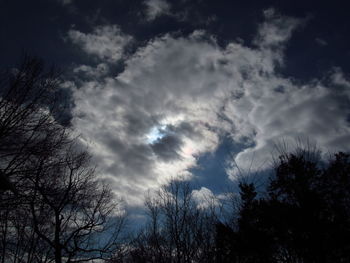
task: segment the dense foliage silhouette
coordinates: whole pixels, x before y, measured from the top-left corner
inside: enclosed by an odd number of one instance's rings
[[[240,184],[242,202],[240,208],[238,223],[236,231],[229,227],[221,224],[217,225],[217,249],[221,252],[217,262],[350,262],[350,198],[350,155],[340,152],[334,155],[328,162],[324,162],[319,158],[304,151],[298,153],[289,153],[281,155],[268,184],[266,195],[258,198],[254,185],[245,183]]]

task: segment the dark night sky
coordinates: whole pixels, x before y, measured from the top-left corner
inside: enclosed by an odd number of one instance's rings
[[[68,91],[74,104],[72,111],[72,125],[82,136],[82,142],[88,144],[98,166],[98,171],[131,206],[139,206],[146,190],[159,186],[170,178],[181,176],[195,182],[198,188],[195,193],[199,200],[203,194],[212,193],[221,199],[220,192],[237,177],[237,164],[245,171],[263,169],[267,166],[275,144],[283,140],[292,145],[296,139],[310,139],[326,151],[349,150],[350,91],[349,68],[350,55],[349,18],[347,6],[335,1],[263,1],[147,0],[143,1],[119,0],[20,0],[0,0],[0,64],[2,68],[15,67],[24,52],[41,57],[49,64],[54,64],[63,70],[62,87]]]
[[[69,43],[65,39],[68,30],[74,27],[84,32],[88,32],[100,24],[117,24],[127,33],[135,37],[136,41],[134,49],[143,44],[152,38],[170,32],[176,32],[186,34],[198,29],[205,29],[208,33],[216,36],[219,44],[224,45],[239,38],[245,40],[248,45],[255,36],[257,26],[263,20],[262,10],[273,7],[282,14],[308,20],[306,24],[295,32],[285,54],[287,58],[283,73],[300,78],[311,78],[322,75],[329,67],[336,66],[348,69],[350,53],[348,49],[350,42],[348,31],[349,22],[348,13],[348,8],[340,2],[334,1],[330,3],[326,1],[321,1],[316,4],[312,1],[305,1],[298,3],[298,1],[241,1],[234,3],[230,1],[206,1],[202,0],[169,2],[171,6],[171,15],[161,16],[151,23],[144,23],[145,5],[143,1],[102,0],[97,2],[89,0],[75,0],[70,1],[58,0],[37,0],[33,1],[15,0],[2,0],[0,12],[2,41],[1,42],[1,66],[13,65],[18,62],[19,54],[24,51],[43,57],[46,61],[55,63],[63,68],[69,67],[73,63],[86,62],[87,58]],[[180,19],[176,16],[188,16]]]

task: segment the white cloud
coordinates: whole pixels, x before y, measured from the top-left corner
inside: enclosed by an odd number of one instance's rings
[[[248,80],[245,89],[245,95],[239,100],[230,103],[226,115],[235,123],[239,123],[237,132],[234,137],[241,135],[248,134],[251,140],[255,143],[254,147],[248,148],[238,154],[229,170],[232,179],[237,175],[236,164],[247,172],[253,161],[252,171],[264,168],[270,164],[271,156],[275,150],[275,144],[283,140],[287,141],[291,151],[295,145],[295,140],[299,138],[305,141],[310,140],[317,143],[322,149],[331,152],[337,150],[349,150],[347,143],[350,138],[350,131],[349,118],[350,110],[348,106],[350,102],[350,83],[346,80],[341,72],[337,72],[331,75],[332,82],[327,84],[317,80],[300,86],[294,84],[291,80],[272,75],[261,78],[257,84],[255,80]],[[242,102],[250,107],[241,107]],[[259,92],[258,96],[251,95]],[[254,81],[255,85],[250,84]]]
[[[147,20],[151,21],[160,16],[164,15],[168,15],[170,11],[171,6],[170,5],[166,0],[147,0],[143,3],[145,3],[146,9],[145,11]]]
[[[260,25],[257,36],[255,42],[263,48],[270,48],[272,47],[281,48],[281,45],[288,41],[292,35],[293,30],[295,30],[297,26],[301,24],[304,21],[302,20],[290,17],[281,16],[272,8],[264,10],[265,22]]]
[[[191,176],[187,170],[196,165],[196,158],[203,153],[214,150],[218,143],[218,134],[210,129],[211,123],[216,121],[215,109],[230,88],[230,82],[228,69],[229,65],[221,64],[217,61],[225,56],[214,43],[201,42],[191,38],[174,38],[168,35],[151,42],[145,47],[138,50],[126,63],[125,71],[115,78],[104,78],[103,81],[95,80],[85,81],[83,87],[75,91],[75,101],[76,105],[74,123],[78,130],[85,136],[86,140],[93,142],[92,150],[97,159],[103,173],[117,179],[119,190],[132,193],[135,198],[141,199],[144,191],[149,187],[158,185],[165,182],[171,177],[182,175]],[[156,126],[165,127],[166,135],[158,141],[160,147],[156,148],[148,143],[148,136]],[[215,68],[228,68],[222,71]],[[167,141],[163,138],[175,138]],[[158,152],[154,149],[163,149]]]
[[[114,25],[97,26],[91,33],[84,33],[73,29],[69,30],[68,35],[69,38],[73,43],[78,45],[88,54],[97,56],[100,59],[104,60],[108,62],[115,62],[119,60],[123,57],[124,48],[132,39],[132,37],[123,33],[119,27]]]
[[[150,41],[125,60],[125,70],[115,77],[102,76],[95,78],[85,79],[74,92],[75,104],[73,124],[83,134],[82,138],[92,145],[91,150],[102,174],[108,177],[116,191],[123,194],[130,204],[141,204],[145,191],[150,188],[159,186],[170,178],[181,175],[191,177],[189,169],[197,165],[197,158],[205,153],[214,151],[218,145],[220,136],[225,133],[231,134],[233,140],[241,142],[247,141],[254,144],[237,155],[235,159],[228,168],[228,172],[233,179],[237,173],[234,162],[244,169],[249,167],[254,156],[254,168],[266,166],[275,142],[283,138],[293,138],[310,135],[323,147],[344,149],[349,141],[350,127],[348,122],[350,99],[349,82],[340,70],[333,71],[333,81],[326,84],[318,80],[298,86],[292,79],[283,77],[275,71],[277,64],[284,64],[283,49],[293,30],[301,21],[277,15],[271,11],[266,16],[266,21],[259,29],[255,48],[249,48],[240,43],[232,43],[221,49],[210,36],[196,32],[189,36],[177,37],[168,34]],[[162,135],[150,144],[149,137],[156,127],[162,127]],[[107,56],[100,55],[100,63],[108,61]],[[273,37],[263,32],[273,32]],[[82,46],[87,53],[92,52]]]
[[[205,187],[202,187],[198,190],[193,190],[192,192],[192,196],[194,200],[197,204],[197,207],[201,209],[214,208],[219,205],[219,201],[218,200],[212,192],[211,190]]]

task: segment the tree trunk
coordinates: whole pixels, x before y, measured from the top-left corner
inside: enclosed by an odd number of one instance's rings
[[[62,259],[61,248],[59,244],[55,247],[55,263],[62,263]]]
[[[7,246],[6,247],[7,241],[8,223],[8,218],[9,210],[7,206],[6,208],[6,212],[4,218],[5,224],[4,222],[2,237],[2,251],[1,263],[5,263],[6,254],[6,250]]]
[[[61,224],[60,220],[59,216],[60,217],[59,213],[56,210],[55,215],[55,241],[54,239],[55,248],[54,246],[55,252],[55,263],[62,263],[62,247],[60,243],[60,230],[61,232],[60,224]]]

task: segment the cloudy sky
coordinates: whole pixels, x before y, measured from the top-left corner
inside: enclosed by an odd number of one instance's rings
[[[203,195],[220,195],[230,182],[235,181],[241,172],[264,170],[269,164],[276,145],[282,141],[292,144],[298,139],[316,142],[324,151],[350,150],[350,46],[348,9],[334,2],[331,6],[293,1],[248,1],[164,0],[32,0],[2,0],[0,4],[0,40],[1,67],[14,67],[23,51],[43,58],[48,64],[53,63],[63,70],[63,86],[73,103],[71,108],[72,126],[81,134],[82,142],[88,145],[100,176],[109,182],[113,189],[122,196],[130,207],[140,206],[147,191],[164,183],[170,178],[178,177],[195,182],[196,187],[195,196],[201,199]]]

